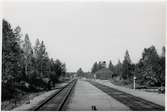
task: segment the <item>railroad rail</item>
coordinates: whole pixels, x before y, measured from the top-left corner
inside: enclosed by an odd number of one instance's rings
[[[50,111],[60,111],[62,110],[64,105],[68,99],[69,96],[75,85],[77,81],[77,79],[75,79],[68,84],[57,91],[52,95],[43,101],[34,108],[29,110],[34,111],[43,111],[41,110]]]
[[[146,100],[135,96],[124,92],[113,88],[108,86],[106,86],[102,84],[98,83],[94,81],[88,81],[88,82],[104,92],[115,99],[129,107],[131,109],[137,111],[164,111],[165,109],[166,108],[162,106]]]

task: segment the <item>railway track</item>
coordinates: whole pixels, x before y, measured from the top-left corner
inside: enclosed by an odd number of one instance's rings
[[[77,81],[77,79],[76,79],[72,81],[68,84],[56,92],[54,94],[43,101],[38,105],[34,108],[30,110],[33,111],[43,111],[41,110],[48,111],[60,111],[62,110],[64,105],[68,99],[69,96],[75,85]]]
[[[89,83],[90,83],[99,89],[106,93],[110,96],[122,103],[129,107],[131,109],[137,111],[164,111],[165,109],[165,107],[159,105],[146,100],[132,95],[116,89],[112,88],[108,86],[103,85],[93,81],[89,81]]]

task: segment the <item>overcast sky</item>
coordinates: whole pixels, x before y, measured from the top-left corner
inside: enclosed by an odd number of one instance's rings
[[[22,28],[22,34],[28,33],[33,46],[37,37],[41,40],[44,40],[49,56],[55,59],[59,59],[67,64],[67,71],[76,71],[80,67],[82,67],[84,71],[90,71],[92,66],[95,61],[100,61],[104,60],[107,61],[112,60],[113,64],[116,64],[119,58],[122,62],[125,52],[126,48],[128,50],[132,61],[135,63],[140,59],[143,49],[155,45],[159,53],[160,53],[163,45],[165,45],[165,4],[161,2],[140,2],[138,3],[128,2],[74,2],[17,2],[11,3],[4,3],[3,14],[4,14],[4,18],[8,21],[15,27],[18,25]]]

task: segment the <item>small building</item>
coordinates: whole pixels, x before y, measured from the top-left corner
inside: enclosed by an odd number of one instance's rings
[[[97,80],[98,79],[105,80],[111,79],[113,76],[113,72],[110,70],[106,68],[103,68],[99,70],[95,73],[96,75]]]

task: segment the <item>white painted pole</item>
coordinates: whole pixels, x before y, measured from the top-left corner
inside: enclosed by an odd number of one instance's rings
[[[136,78],[135,75],[133,79],[134,79],[133,83],[134,81],[133,86],[134,91],[136,87],[135,86],[135,82]]]

